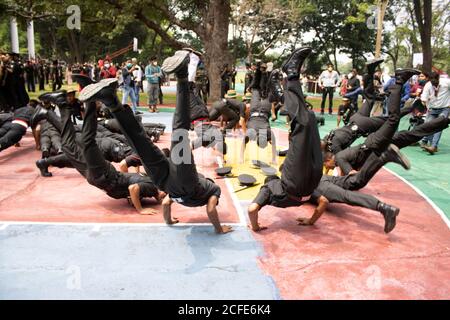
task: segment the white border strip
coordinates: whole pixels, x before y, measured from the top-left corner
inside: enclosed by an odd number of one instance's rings
[[[225,182],[226,185],[232,200],[235,208],[238,214],[239,219],[240,223],[235,225],[243,226],[247,226],[247,222],[239,200],[236,195],[232,186],[231,183],[228,178],[224,178]],[[218,156],[217,157],[217,161],[220,167],[224,166],[223,165],[222,159]],[[226,224],[229,225],[231,224]]]
[[[412,188],[412,189],[427,201],[440,216],[450,230],[450,221],[444,212],[427,196],[419,189],[407,180],[399,175],[393,171],[385,167],[382,168],[395,176]]]

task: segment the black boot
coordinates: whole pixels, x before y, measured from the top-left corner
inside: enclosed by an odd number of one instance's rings
[[[52,175],[53,174],[48,171],[48,166],[49,166],[46,159],[41,159],[37,161],[36,160],[36,165],[39,169],[41,174],[41,176],[46,177],[51,177]]]
[[[80,101],[87,103],[94,101],[100,101],[112,111],[115,112],[110,108],[117,107],[122,108],[122,107],[118,100],[116,93],[117,86],[118,80],[114,78],[106,79],[99,82],[91,84],[84,88],[81,92],[79,96]]]
[[[370,61],[366,63],[366,67],[369,75],[373,75],[375,72],[378,66],[383,62],[384,62],[384,59],[379,58]]]
[[[385,203],[380,202],[378,206],[378,211],[382,213],[385,221],[384,232],[387,233],[391,232],[395,227],[396,225],[396,217],[398,216],[400,209]]]
[[[277,99],[282,100],[283,92],[283,90],[280,83],[280,73],[278,69],[276,69],[272,71],[269,78],[269,83],[270,89],[273,94]]]
[[[50,155],[50,151],[47,149],[41,150],[42,152],[42,159],[48,158]]]
[[[48,110],[39,105],[36,108],[34,113],[31,118],[30,122],[30,126],[33,128],[41,121],[47,118],[47,116]]]
[[[402,85],[406,83],[411,77],[415,75],[419,75],[421,72],[420,70],[407,68],[408,69],[398,69],[395,71],[395,75],[396,83],[400,85]]]
[[[175,73],[178,79],[183,79],[188,77],[188,65],[190,60],[189,56],[190,52],[185,50],[176,51],[174,55],[164,60],[163,64],[162,64],[161,68],[164,72],[168,74]]]
[[[60,91],[48,92],[43,94],[38,97],[38,99],[44,102],[48,102],[58,106],[62,104],[67,103],[67,91],[65,90],[58,90]]]
[[[283,63],[282,67],[282,71],[287,74],[288,80],[299,79],[300,74],[300,70],[305,59],[309,56],[312,51],[312,48],[308,47],[304,47],[302,48],[296,49],[287,60]]]
[[[408,170],[412,167],[411,166],[410,162],[406,156],[402,154],[397,146],[393,144],[390,144],[386,151],[381,154],[380,158],[384,163],[393,162],[401,165],[404,169]]]
[[[72,80],[80,85],[80,89],[83,90],[84,88],[85,87],[93,83],[95,83],[96,82],[89,77],[85,75],[81,74],[72,74]]]

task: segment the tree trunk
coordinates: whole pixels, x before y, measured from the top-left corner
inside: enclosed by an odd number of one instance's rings
[[[221,81],[220,80],[220,70],[225,62],[230,64],[231,58],[228,49],[228,30],[231,11],[230,0],[210,0],[209,10],[205,22],[205,33],[200,35],[200,37],[204,44],[205,52],[204,57],[210,81],[210,98],[214,101],[220,98]]]
[[[426,72],[432,72],[432,50],[431,41],[432,19],[432,0],[423,0],[423,7],[421,0],[414,0],[414,11],[419,30],[421,41],[422,50],[423,56],[423,70]]]

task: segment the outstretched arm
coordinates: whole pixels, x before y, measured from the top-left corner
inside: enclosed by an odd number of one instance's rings
[[[259,225],[258,220],[258,214],[261,208],[261,206],[260,205],[256,203],[252,203],[249,207],[248,210],[248,214],[250,222],[250,226],[252,230],[256,232],[267,229],[267,227]]]
[[[211,196],[208,201],[207,208],[207,214],[209,219],[213,225],[217,234],[224,234],[232,231],[232,227],[224,225],[223,227],[220,223],[220,222],[216,208],[218,200],[217,196]]]
[[[171,213],[171,206],[173,202],[170,198],[168,194],[164,199],[162,203],[163,210],[163,214],[165,222],[170,225],[178,223],[180,221],[176,218],[173,218],[172,220]]]
[[[140,197],[140,186],[137,184],[133,184],[128,187],[128,188],[132,205],[133,205],[138,212],[143,215],[152,215],[157,214],[157,211],[153,209],[149,208],[144,209],[141,202]]]
[[[298,225],[313,225],[322,215],[325,211],[329,202],[328,199],[323,196],[320,196],[318,200],[318,205],[314,211],[313,216],[310,218],[300,218],[296,219],[298,223]]]

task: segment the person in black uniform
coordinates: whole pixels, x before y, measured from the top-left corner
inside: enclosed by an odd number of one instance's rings
[[[309,47],[296,49],[283,64],[282,69],[287,75],[288,83],[284,95],[286,111],[292,120],[290,124],[291,132],[289,138],[289,149],[282,170],[282,177],[273,179],[268,178],[248,209],[248,213],[252,230],[256,232],[267,228],[258,224],[258,214],[261,208],[268,205],[284,208],[303,204],[302,197],[310,196],[319,183],[322,175],[322,153],[320,147],[320,138],[314,113],[307,108],[299,79],[299,75],[302,64],[312,51]]]
[[[171,203],[176,202],[188,207],[206,206],[207,214],[217,233],[228,233],[233,229],[229,226],[221,226],[216,207],[221,193],[220,187],[216,185],[213,181],[200,176],[197,172],[190,146],[188,134],[191,124],[190,99],[190,91],[188,77],[189,51],[182,50],[176,52],[175,55],[165,60],[162,66],[163,71],[168,74],[175,73],[178,79],[177,86],[177,97],[176,108],[173,119],[173,126],[172,141],[169,158],[154,144],[147,138],[143,129],[136,120],[132,113],[121,105],[116,95],[117,83],[99,83],[88,86],[81,92],[80,101],[86,101],[99,100],[105,104],[119,122],[125,135],[141,159],[145,170],[159,188],[168,194],[163,201],[164,218],[167,224],[173,224],[180,221],[176,218],[172,218],[171,211]]]
[[[415,127],[411,130],[403,130],[395,133],[390,142],[395,145],[400,149],[420,141],[423,137],[448,128],[450,120],[449,118],[439,117],[429,122],[424,123]],[[345,175],[354,173],[361,168],[371,154],[371,150],[366,147],[364,143],[356,146],[350,147],[337,153],[335,159],[337,165]]]
[[[245,76],[244,89],[244,93],[246,93],[247,92],[250,85],[253,81],[254,75],[256,68],[256,64],[252,63],[253,64],[247,63],[246,64],[246,68],[247,70]]]
[[[261,64],[255,72],[255,76],[252,83],[248,89],[252,94],[249,118],[246,123],[246,128],[247,128],[241,147],[241,162],[243,162],[245,157],[245,149],[248,142],[256,140],[258,146],[263,149],[266,148],[268,143],[270,143],[272,147],[272,163],[276,165],[276,155],[277,157],[275,136],[272,131],[269,120],[272,110],[272,105],[268,98],[269,91],[272,87],[272,78],[267,75],[265,64]]]
[[[27,106],[14,110],[13,118],[11,122],[7,121],[3,124],[0,137],[0,152],[14,145],[19,142],[26,133],[28,127],[31,126],[31,119],[35,112],[35,108],[28,104]]]
[[[35,92],[35,79],[34,74],[35,72],[33,63],[29,60],[28,60],[26,65],[24,69],[26,76],[26,78],[27,88],[29,92]]]
[[[52,89],[53,91],[60,90],[62,85],[63,80],[63,76],[62,67],[59,65],[58,60],[54,60],[51,72],[51,74],[53,82]]]
[[[47,158],[51,155],[59,154],[63,153],[62,148],[61,136],[59,132],[52,124],[45,120],[40,122],[40,146],[42,154],[42,158]]]
[[[71,119],[72,111],[67,103],[66,90],[42,94],[39,98],[42,101],[48,101],[58,106],[61,114],[61,119],[60,121],[54,112],[46,110],[42,108],[38,108],[32,122],[35,123],[45,118],[60,130],[61,134],[64,154],[66,155],[72,165],[81,175],[85,177],[88,183],[106,192],[109,197],[116,199],[128,199],[140,214],[148,215],[158,213],[150,208],[142,208],[141,199],[147,197],[154,198],[159,202],[165,195],[165,193],[160,192],[151,179],[147,176],[143,176],[139,174],[125,173],[118,172],[110,162],[105,159],[102,152],[99,148],[96,141],[97,113],[95,102],[91,102],[86,106],[86,110],[81,137],[81,141],[77,144],[75,130]]]
[[[44,62],[43,60],[39,60],[37,64],[37,77],[39,86],[39,90],[41,91],[45,90],[45,77],[44,66]]]
[[[189,98],[190,105],[191,123],[197,137],[192,143],[192,149],[196,149],[200,147],[211,148],[215,147],[222,155],[226,155],[227,149],[224,136],[218,127],[212,124],[209,116],[209,112],[206,105],[196,89],[195,78],[198,65],[200,62],[200,57],[196,53],[189,51],[190,53],[188,74],[190,99]]]
[[[391,232],[395,228],[396,222],[396,218],[399,213],[400,209],[383,202],[371,195],[345,189],[327,178],[327,176],[323,176],[318,186],[310,198],[309,203],[318,204],[311,218],[305,218],[301,217],[296,219],[299,225],[312,225],[319,219],[326,209],[329,203],[342,203],[354,206],[358,206],[370,209],[375,211],[379,211],[383,216],[385,221],[384,232],[387,233]]]
[[[239,122],[242,123],[245,121],[245,104],[236,100],[237,95],[235,90],[229,90],[225,96],[225,98],[219,101],[214,102],[211,109],[209,113],[209,117],[210,121],[216,121],[221,115],[227,123],[223,130],[224,134],[228,130],[234,129]]]
[[[82,103],[76,98],[76,90],[72,90],[67,92],[67,97],[68,103],[72,111],[72,120],[75,125],[77,123],[76,119],[81,120],[83,119],[84,110],[84,107]]]

